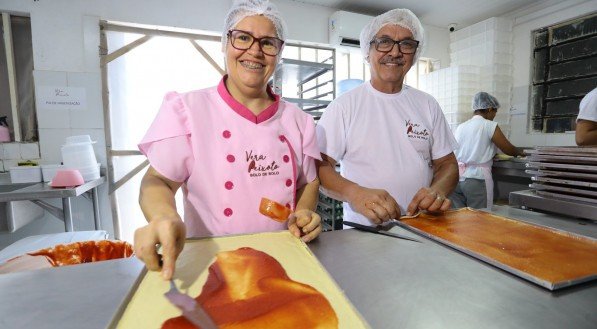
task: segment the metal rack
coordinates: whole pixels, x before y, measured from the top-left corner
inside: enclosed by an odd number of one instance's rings
[[[342,222],[343,208],[342,202],[329,197],[324,194],[320,192],[319,195],[319,200],[317,206],[317,212],[321,217],[323,224],[323,231],[337,230],[342,229],[343,225]]]
[[[286,101],[294,103],[304,111],[310,113],[316,121],[320,118],[324,110],[330,102],[334,99],[336,94],[335,79],[335,49],[331,48],[296,44],[289,44],[285,47],[293,47],[298,48],[299,59],[282,58],[275,71],[273,81],[273,87],[276,92],[281,94]],[[315,58],[324,58],[317,61],[309,61],[301,59],[301,54],[303,49],[311,49],[315,51]],[[287,90],[296,87],[296,93]]]
[[[510,193],[509,205],[537,209],[594,220],[597,220],[597,147],[548,147],[539,146],[524,152],[529,153],[526,173],[531,175],[532,183],[528,186],[533,190]]]

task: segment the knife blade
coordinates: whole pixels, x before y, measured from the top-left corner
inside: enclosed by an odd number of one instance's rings
[[[403,239],[420,243],[422,243],[421,241],[407,236],[382,230],[381,228],[364,225],[358,223],[347,221],[343,221],[343,224],[354,228],[358,230],[374,233],[393,237]]]
[[[201,306],[197,301],[188,295],[181,293],[177,288],[173,280],[170,280],[170,290],[163,295],[175,306],[182,311],[182,315],[193,324],[203,329],[217,329],[217,326],[206,311]]]

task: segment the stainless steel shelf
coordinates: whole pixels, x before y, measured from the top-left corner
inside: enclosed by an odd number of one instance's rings
[[[280,63],[278,65],[275,74],[277,85],[286,84],[295,84],[298,86],[303,84],[333,69],[333,65],[329,64],[314,62],[290,59],[282,58]]]

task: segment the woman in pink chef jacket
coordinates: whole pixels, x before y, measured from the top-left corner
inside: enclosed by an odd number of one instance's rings
[[[164,279],[170,279],[174,271],[175,260],[183,248],[185,237],[216,236],[280,230],[288,228],[291,233],[307,242],[318,236],[322,230],[320,217],[314,212],[317,202],[319,181],[316,176],[315,159],[320,159],[315,134],[314,122],[310,115],[275,95],[267,84],[279,61],[286,35],[285,24],[275,6],[266,0],[235,1],[227,16],[222,38],[222,48],[225,54],[227,73],[216,87],[184,93],[168,92],[155,120],[139,145],[139,149],[148,157],[150,167],[141,181],[140,204],[148,224],[135,232],[134,242],[136,255],[144,262],[149,270],[160,270]],[[258,212],[262,196],[291,208],[293,212],[286,222],[275,221]],[[177,215],[174,194],[181,186],[184,194],[184,221]],[[157,243],[162,244],[163,264],[161,268],[155,248]]]

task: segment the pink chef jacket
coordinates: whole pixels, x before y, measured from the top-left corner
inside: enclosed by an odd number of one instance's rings
[[[259,213],[259,204],[263,196],[294,209],[296,202],[296,190],[316,178],[315,159],[321,159],[315,136],[315,127],[312,117],[294,105],[282,100],[268,89],[269,94],[275,96],[275,102],[257,116],[230,95],[224,83],[226,75],[217,87],[184,93],[171,92],[166,95],[159,112],[146,134],[138,146],[142,153],[146,155],[153,168],[170,180],[183,182],[184,204],[184,218],[188,236],[215,236],[270,231],[286,229],[287,224],[277,222]]]

